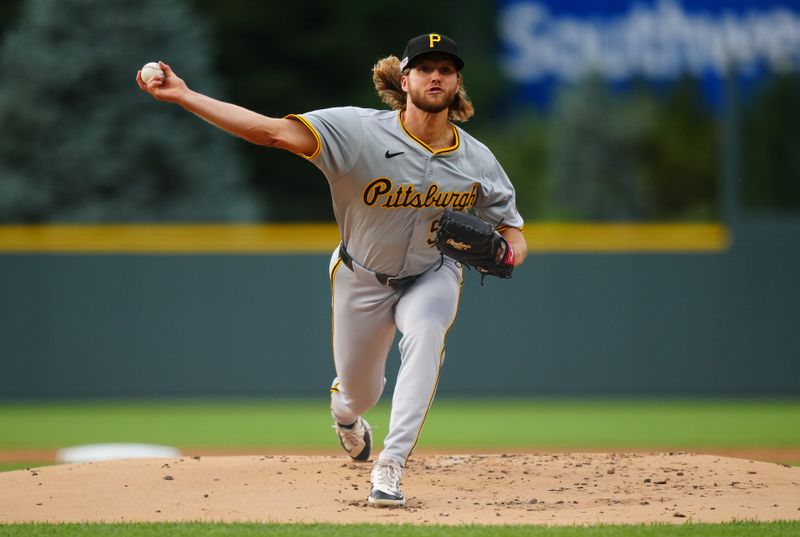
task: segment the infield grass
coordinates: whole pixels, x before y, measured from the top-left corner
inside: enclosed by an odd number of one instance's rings
[[[435,401],[418,444],[424,448],[475,449],[619,449],[800,448],[800,400],[648,400],[561,399],[545,400],[502,399],[440,399]],[[335,448],[327,399],[305,400],[114,401],[28,403],[12,402],[0,403],[0,449],[53,449],[74,445],[110,442],[142,442],[187,447]],[[389,407],[383,403],[366,415],[380,439],[388,431]]]
[[[243,537],[268,535],[278,537],[369,537],[377,535],[384,537],[404,536],[415,537],[612,537],[794,537],[800,534],[800,522],[785,522],[763,523],[738,522],[725,524],[643,525],[632,526],[614,525],[585,527],[505,526],[424,526],[402,525],[308,525],[212,524],[195,523],[187,524],[66,524],[55,525],[43,524],[32,524],[0,526],[0,535],[9,537],[50,536],[86,537],[99,535],[117,537],[179,537],[184,536]]]

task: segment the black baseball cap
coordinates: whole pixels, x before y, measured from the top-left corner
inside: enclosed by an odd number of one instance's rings
[[[409,40],[400,63],[401,70],[407,68],[418,57],[428,53],[438,52],[447,54],[451,56],[455,63],[457,70],[463,69],[464,63],[459,54],[458,46],[455,41],[445,35],[434,33],[420,35]]]

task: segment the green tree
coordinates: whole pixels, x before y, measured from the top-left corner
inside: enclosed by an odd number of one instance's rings
[[[719,217],[720,151],[719,131],[715,115],[704,103],[698,80],[689,76],[685,76],[674,83],[658,108],[652,137],[645,152],[648,190],[651,203],[651,218],[661,220],[687,219],[692,220],[712,220]]]
[[[0,187],[0,222],[86,221],[195,221],[252,219],[262,215],[247,184],[244,168],[230,137],[177,107],[156,102],[137,88],[134,79],[136,70],[147,61],[169,58],[180,65],[182,76],[192,80],[197,90],[220,95],[209,60],[210,42],[201,20],[190,11],[183,0],[27,0],[17,18],[16,25],[6,33],[0,53]]]
[[[649,212],[645,176],[645,165],[642,155],[646,138],[652,131],[655,118],[655,105],[650,99],[638,97],[625,101],[614,95],[604,80],[596,76],[590,76],[573,87],[562,90],[555,105],[550,170],[551,194],[556,205],[562,208],[563,216],[572,219],[603,220],[645,220]]]
[[[10,26],[17,17],[19,9],[22,4],[22,0],[3,0],[0,4],[0,41],[9,26]]]
[[[607,220],[712,220],[719,215],[719,175],[718,130],[714,114],[705,106],[696,80],[686,76],[666,89],[653,87],[639,79],[627,90],[613,89],[599,77],[589,77],[577,85],[561,91],[553,116],[550,174],[554,214],[570,219]]]
[[[744,205],[752,210],[775,209],[796,212],[800,207],[800,76],[796,74],[785,74],[771,77],[765,80],[745,109],[742,135],[744,183],[743,188]]]

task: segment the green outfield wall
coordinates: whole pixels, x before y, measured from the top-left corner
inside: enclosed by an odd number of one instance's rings
[[[482,288],[475,273],[467,273],[458,318],[447,339],[447,355],[439,393],[466,395],[493,394],[544,396],[565,394],[740,395],[800,395],[800,221],[749,221],[732,230],[724,248],[605,251],[559,251],[558,247],[537,249],[511,281],[488,279]],[[140,396],[256,396],[325,394],[333,374],[330,345],[328,258],[324,253],[67,253],[6,251],[0,254],[0,398]],[[400,359],[393,349],[388,370],[389,388]]]

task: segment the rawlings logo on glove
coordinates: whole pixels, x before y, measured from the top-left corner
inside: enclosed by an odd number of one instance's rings
[[[463,264],[476,269],[481,275],[481,285],[486,274],[504,278],[510,278],[514,267],[514,252],[509,243],[497,231],[495,227],[480,219],[469,214],[446,209],[440,219],[440,224],[436,234],[436,245],[441,253]]]
[[[446,241],[448,245],[457,250],[462,251],[466,250],[471,249],[472,245],[457,241],[453,239],[449,239]]]

